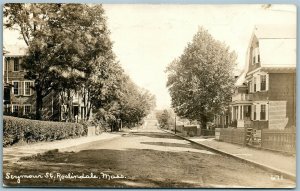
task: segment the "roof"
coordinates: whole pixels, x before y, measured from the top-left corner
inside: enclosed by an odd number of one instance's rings
[[[246,72],[244,70],[238,77],[235,82],[235,85],[236,87],[243,86],[243,84],[245,81]]]
[[[5,44],[3,48],[4,49],[3,53],[5,50],[5,55],[6,57],[13,56],[22,56],[26,55],[27,49],[27,47],[22,47],[16,44],[11,44],[9,45]]]
[[[249,58],[251,54],[250,50],[253,39],[256,37],[259,43],[260,63],[261,67],[269,67],[273,68],[276,67],[280,68],[291,67],[296,67],[296,34],[297,30],[296,29],[296,25],[292,26],[293,25],[257,25],[254,29],[249,44],[247,51],[246,63],[246,70],[248,73],[249,63]]]
[[[286,39],[290,38],[291,39],[295,39],[296,37],[296,25],[285,25],[287,26],[279,25],[256,25],[254,29],[254,33],[257,38],[260,39]]]
[[[261,39],[259,42],[259,49],[260,55],[261,67],[296,67],[296,39]]]
[[[263,71],[273,73],[296,73],[296,68],[294,67],[280,67],[282,68],[278,67],[264,67],[260,69]]]

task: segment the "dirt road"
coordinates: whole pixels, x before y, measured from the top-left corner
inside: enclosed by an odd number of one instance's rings
[[[18,186],[48,186],[95,187],[166,187],[168,188],[185,187],[189,188],[194,187],[198,188],[209,187],[257,187],[261,188],[270,187],[294,187],[294,182],[280,177],[258,168],[231,158],[220,155],[161,131],[155,125],[156,121],[147,121],[144,127],[129,133],[123,133],[121,137],[110,140],[87,143],[59,150],[53,150],[46,153],[20,159],[18,162],[13,163],[9,161],[4,161],[3,171],[4,184]]]

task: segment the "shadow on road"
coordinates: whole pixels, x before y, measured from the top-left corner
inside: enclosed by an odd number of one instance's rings
[[[103,172],[114,175],[123,175],[126,179],[115,179],[111,180],[101,179],[85,179],[81,180],[73,179],[54,180],[44,179],[23,179],[20,184],[16,184],[16,180],[8,180],[4,179],[4,184],[14,186],[46,186],[51,187],[55,186],[72,187],[91,187],[138,188],[142,187],[163,188],[198,188],[209,187],[219,185],[234,185],[250,187],[278,187],[283,182],[272,182],[267,172],[220,155],[213,155],[191,152],[177,152],[161,151],[149,149],[127,149],[123,150],[111,149],[90,149],[77,152],[60,152],[56,150],[49,151],[45,153],[23,158],[17,163],[13,164],[4,164],[3,169],[3,173],[9,172],[14,175],[27,174],[44,174],[48,172],[55,173],[66,174],[71,173],[79,175],[83,173],[88,174],[92,173],[97,174]],[[150,142],[144,144],[158,144]]]
[[[108,187],[147,187],[180,188],[185,187],[187,188],[204,186],[201,177],[203,170],[207,164],[197,164],[202,161],[201,157],[198,153],[190,152],[174,152],[160,151],[149,149],[130,149],[122,150],[98,149],[96,150],[84,150],[77,152],[60,152],[57,150],[53,150],[40,154],[21,158],[18,164],[4,166],[4,173],[9,172],[16,175],[23,174],[38,174],[50,172],[56,172],[62,174],[66,174],[70,173],[79,174],[83,173],[88,174],[92,172],[95,174],[103,172],[107,173],[124,175],[127,179],[113,180],[70,180],[66,180],[59,181],[36,179],[26,179],[22,180],[22,186],[65,186]],[[18,186],[15,180],[3,180],[6,185]],[[209,157],[202,156],[208,160]]]
[[[164,133],[156,132],[136,132],[132,133],[133,135],[146,136],[151,138],[155,138],[170,139],[176,139],[183,140],[180,138],[176,137],[176,136]]]
[[[176,143],[162,142],[139,142],[142,144],[153,145],[160,146],[171,147],[175,147],[190,148],[195,148],[194,144],[193,146],[189,144]],[[200,147],[203,149],[206,149],[204,148]]]

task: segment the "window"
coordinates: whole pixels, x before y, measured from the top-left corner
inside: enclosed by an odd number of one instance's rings
[[[19,106],[17,105],[13,105],[13,113],[18,113],[19,111]]]
[[[25,105],[24,108],[24,114],[29,114],[31,111],[31,105]]]
[[[11,92],[10,87],[6,87],[5,85],[4,90],[4,104],[9,104],[10,102],[10,96]]]
[[[261,86],[261,90],[263,90],[261,91],[266,90],[266,75],[261,75],[260,78]]]
[[[261,105],[260,119],[262,120],[266,120],[266,105]]]
[[[20,69],[19,58],[14,58],[14,70],[12,71],[19,71]]]
[[[256,92],[256,77],[254,77],[253,80],[253,91]]]
[[[253,105],[253,114],[254,112],[253,120],[256,120],[256,105]]]
[[[20,83],[18,82],[13,82],[13,94],[15,95],[19,95],[19,93]]]
[[[31,82],[27,81],[25,81],[24,84],[24,95],[29,96],[31,95]]]

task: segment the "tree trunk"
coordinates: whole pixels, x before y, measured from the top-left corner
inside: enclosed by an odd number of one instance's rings
[[[87,95],[86,106],[87,104],[86,111],[86,120],[88,121],[90,117],[91,110],[92,106],[90,98],[91,98],[90,93],[90,92],[88,89]]]
[[[67,122],[73,122],[73,106],[71,96],[71,90],[67,90],[67,96],[68,104],[67,103],[68,110],[67,108],[68,112],[68,117]]]
[[[200,118],[201,116],[200,121],[201,125],[201,129],[206,129],[207,125],[208,119],[206,115],[201,115]]]
[[[42,90],[38,87],[36,87],[36,120],[41,120],[42,118],[42,111],[43,103]]]

